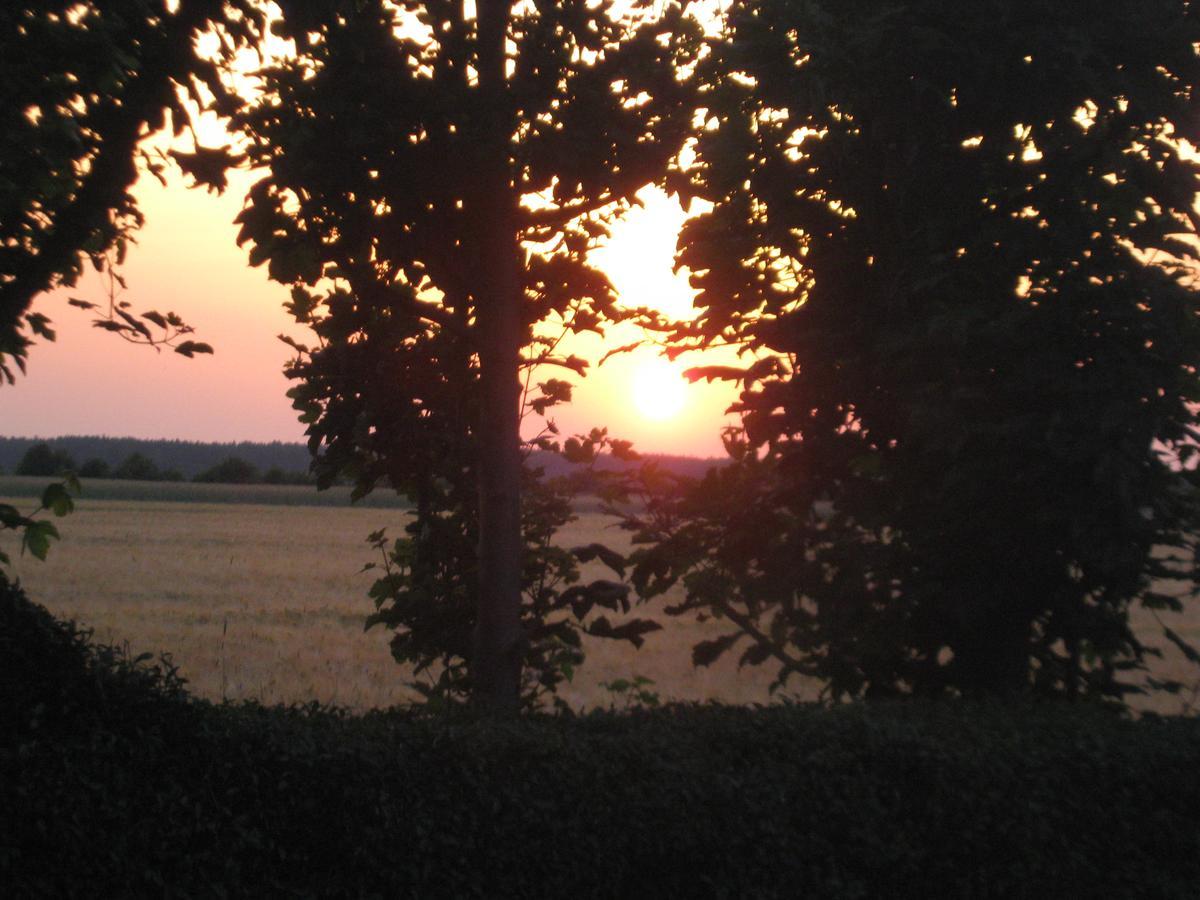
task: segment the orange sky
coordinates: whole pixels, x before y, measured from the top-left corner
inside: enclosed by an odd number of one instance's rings
[[[234,219],[250,177],[241,173],[222,197],[188,189],[175,177],[166,188],[144,176],[136,191],[147,221],[123,268],[130,290],[124,297],[137,309],[174,310],[197,329],[196,338],[214,345],[216,355],[189,360],[171,352],[131,346],[115,336],[91,327],[91,314],[67,306],[68,295],[104,303],[104,283],[91,273],[74,289],[45,295],[33,308],[50,316],[59,336],[54,344],[39,342],[30,352],[28,373],[13,386],[0,387],[0,418],[6,436],[89,434],[212,441],[302,441],[304,432],[284,394],[289,384],[280,371],[290,351],[274,337],[284,330],[304,339],[282,307],[288,289],[268,281],[264,269],[249,268],[244,251],[236,246]],[[719,430],[733,393],[727,386],[689,385],[679,391],[639,373],[654,371],[655,348],[647,348],[612,359],[577,386],[575,402],[555,416],[564,434],[600,425],[645,451],[714,456],[722,454]],[[689,315],[691,295],[685,279],[670,272],[675,235],[684,215],[676,203],[658,192],[647,191],[645,208],[635,209],[615,234],[600,260],[627,304],[655,306],[676,317]],[[624,326],[610,333],[608,347],[636,341],[641,332]],[[569,350],[595,360],[606,344],[588,339]],[[683,405],[675,415],[665,415],[664,401]],[[678,367],[697,364],[694,357]]]

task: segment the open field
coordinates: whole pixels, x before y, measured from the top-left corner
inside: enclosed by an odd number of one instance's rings
[[[321,492],[310,486],[255,484],[241,485],[176,481],[127,481],[115,479],[84,479],[84,502],[108,500],[228,504],[351,507],[350,486],[333,486]],[[0,497],[7,497],[22,509],[29,507],[29,500],[40,497],[47,483],[53,479],[42,477],[0,475]],[[353,505],[360,508],[405,508],[406,502],[394,493],[380,489]]]
[[[128,642],[133,652],[168,650],[197,695],[213,699],[256,698],[268,703],[318,700],[359,708],[386,706],[409,699],[406,674],[390,657],[386,630],[363,631],[363,619],[373,609],[366,593],[374,574],[359,571],[373,556],[364,538],[380,526],[398,535],[405,519],[404,509],[302,506],[287,502],[287,494],[316,493],[309,487],[271,487],[277,505],[265,505],[258,486],[182,485],[178,488],[213,488],[212,495],[190,502],[95,497],[89,482],[74,514],[57,522],[64,539],[53,546],[46,564],[27,557],[17,560],[16,571],[31,596],[58,616],[73,618],[93,628],[102,642]],[[665,620],[670,630],[651,635],[640,652],[624,642],[591,641],[587,661],[563,695],[573,707],[609,703],[610,695],[599,683],[637,674],[653,679],[662,698],[766,702],[770,674],[764,670],[738,671],[732,659],[710,669],[691,669],[690,646],[714,630],[688,621]],[[620,546],[623,536],[596,513],[583,513],[562,537],[570,546],[600,540]],[[135,497],[172,485],[129,485]],[[256,502],[237,504],[229,500],[242,490]],[[585,575],[605,577],[606,569],[584,567]],[[8,499],[23,509],[34,505],[26,498]],[[115,492],[121,482],[96,482]],[[21,479],[43,485],[47,479]],[[793,689],[792,696],[814,697]]]
[[[317,492],[306,487],[135,484],[116,482],[89,482],[74,514],[57,522],[64,538],[53,546],[46,564],[27,557],[16,560],[16,571],[31,596],[60,617],[73,618],[95,629],[98,639],[111,643],[127,642],[133,652],[170,652],[196,694],[212,699],[258,699],[266,703],[316,700],[358,708],[383,707],[410,699],[406,674],[390,657],[386,630],[363,631],[362,622],[372,608],[366,594],[373,575],[359,571],[372,557],[365,536],[381,526],[398,535],[406,515],[402,508],[300,505]],[[574,707],[608,705],[613,698],[600,683],[638,674],[652,679],[662,699],[767,702],[771,669],[738,670],[732,654],[708,669],[693,669],[689,650],[696,641],[719,634],[723,625],[662,617],[665,630],[651,635],[640,651],[624,643],[594,640],[587,646],[588,660],[562,695]],[[599,540],[620,548],[625,537],[596,512],[583,512],[562,537],[571,546]],[[1200,671],[1169,645],[1153,674],[1195,684]],[[47,479],[0,479],[0,492],[21,508],[30,508],[29,493]],[[1200,641],[1200,613],[1193,612],[1170,624],[1188,640]],[[1135,618],[1147,644],[1166,645],[1152,617],[1139,611]],[[1179,711],[1181,699],[1164,696],[1134,704],[1165,712]],[[814,700],[818,686],[791,681],[788,697]],[[585,576],[604,577],[604,570],[585,567]],[[152,500],[162,488],[180,490]],[[5,547],[15,556],[12,538],[6,535]]]

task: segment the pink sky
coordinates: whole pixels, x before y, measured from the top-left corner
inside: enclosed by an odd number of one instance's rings
[[[144,177],[136,190],[147,221],[123,268],[134,310],[176,311],[197,330],[194,338],[213,344],[216,355],[188,360],[172,352],[131,346],[111,334],[91,327],[91,314],[66,305],[68,295],[105,303],[105,288],[98,276],[89,273],[76,288],[39,297],[33,308],[49,316],[59,336],[55,343],[40,342],[30,350],[28,373],[13,386],[0,386],[0,421],[7,436],[90,434],[211,441],[300,441],[305,436],[284,394],[289,384],[280,371],[290,352],[275,336],[284,330],[304,339],[282,307],[288,289],[268,281],[264,269],[252,269],[235,243],[235,218],[248,180],[245,176],[220,197],[185,188],[175,180],[166,188]],[[575,403],[556,417],[564,433],[606,425],[612,434],[633,440],[640,450],[706,456],[722,455],[719,433],[732,392],[724,386],[688,385],[682,410],[674,416],[654,421],[633,400],[655,392],[655,385],[638,382],[638,374],[656,352],[648,347],[631,356],[614,358],[577,387]],[[627,228],[617,232],[603,262],[626,303],[656,305],[674,315],[686,315],[691,303],[685,280],[670,273],[673,239],[684,214],[662,194],[647,193],[647,208],[634,210]],[[634,341],[640,334],[624,330],[609,337],[612,346]],[[604,346],[594,343],[573,351],[584,355],[599,353]]]

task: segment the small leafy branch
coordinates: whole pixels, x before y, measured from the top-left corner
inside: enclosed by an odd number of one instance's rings
[[[213,354],[213,349],[210,344],[182,338],[194,333],[194,328],[186,323],[179,315],[171,311],[164,313],[153,310],[135,313],[130,302],[119,298],[129,287],[111,258],[94,260],[95,267],[107,280],[108,307],[72,296],[68,301],[70,305],[84,310],[98,312],[92,326],[115,334],[127,342],[151,347],[160,352],[163,347],[172,347],[176,353],[191,358],[198,354]],[[50,340],[54,340],[54,332],[48,329],[46,316],[31,314],[26,317],[32,330]]]
[[[626,641],[640,648],[646,635],[662,627],[652,620],[628,617],[633,609],[624,556],[599,542],[567,549],[554,541],[560,529],[574,518],[572,504],[579,494],[620,475],[596,469],[603,452],[634,455],[627,442],[612,440],[602,428],[567,439],[562,446],[542,435],[534,445],[559,453],[577,469],[566,476],[547,478],[541,470],[526,465],[524,486],[522,592],[523,666],[522,703],[531,708],[546,702],[562,706],[555,694],[563,682],[570,682],[584,659],[582,636]],[[447,482],[442,493],[428,489],[418,500],[418,511],[405,536],[393,540],[382,528],[367,538],[382,561],[367,564],[363,570],[383,570],[369,592],[377,610],[367,619],[366,628],[382,625],[394,632],[390,645],[396,661],[413,666],[417,679],[410,684],[433,707],[465,701],[470,691],[469,658],[477,579],[474,569],[475,531],[469,515],[463,515],[448,493],[455,487]],[[584,581],[579,564],[598,560],[619,578]]]
[[[73,496],[77,496],[81,491],[80,483],[73,473],[68,473],[62,480],[48,485],[43,492],[40,505],[28,514],[23,514],[15,506],[0,503],[0,531],[9,530],[21,532],[21,553],[27,549],[36,558],[44,561],[48,553],[51,540],[60,539],[60,534],[52,522],[37,517],[48,510],[54,517],[64,517],[74,510]],[[0,566],[11,566],[11,558],[0,549]]]
[[[610,694],[610,708],[616,708],[619,700],[624,711],[636,708],[655,708],[662,704],[659,693],[649,688],[656,683],[648,677],[636,674],[628,678],[618,678],[611,681],[601,682],[600,686]]]

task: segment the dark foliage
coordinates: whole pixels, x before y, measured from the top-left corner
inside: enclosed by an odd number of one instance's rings
[[[163,474],[155,463],[143,454],[135,452],[124,459],[112,470],[111,477],[117,479],[137,481],[154,481],[163,480]]]
[[[75,470],[76,463],[73,457],[65,450],[53,447],[44,441],[29,447],[15,468],[16,475],[55,477]]]
[[[4,584],[0,608],[0,879],[11,896],[201,895],[630,897],[915,897],[1149,896],[1191,898],[1200,872],[1196,808],[1200,808],[1200,719],[1127,721],[1086,706],[862,705],[834,709],[689,707],[504,722],[392,712],[353,717],[326,710],[217,706],[182,699],[171,668],[149,668],[91,643]]]
[[[194,480],[198,482],[241,484],[259,483],[263,481],[263,477],[255,466],[238,457],[228,457],[207,470],[198,474]]]
[[[109,728],[133,730],[157,723],[161,704],[180,703],[185,699],[184,682],[168,657],[130,656],[126,649],[94,642],[91,631],[53,617],[45,608],[29,600],[21,588],[0,572],[0,745],[10,750],[25,741],[51,741],[95,734]]]
[[[94,478],[101,479],[110,477],[111,471],[111,467],[105,460],[93,457],[84,462],[80,468],[78,473],[81,478]]]
[[[53,438],[53,446],[78,459],[106,464],[110,469],[134,452],[147,456],[161,469],[177,469],[189,479],[230,456],[240,457],[263,471],[264,483],[274,483],[269,477],[272,469],[279,470],[284,476],[283,483],[307,483],[310,454],[305,444],[281,442],[257,443],[216,443],[93,436],[64,436]],[[644,459],[654,461],[658,467],[686,476],[700,477],[712,466],[722,464],[721,460],[658,454],[641,454]],[[0,472],[15,469],[24,453],[40,440],[36,438],[0,437]],[[552,477],[570,474],[575,467],[559,453],[535,450],[527,456],[528,464]],[[604,455],[595,464],[600,471],[635,469],[640,463]],[[82,467],[78,474],[86,475]]]
[[[681,345],[734,342],[754,352],[744,368],[699,369],[695,375],[740,381],[744,431],[729,435],[737,465],[709,477],[685,500],[635,524],[656,545],[637,568],[638,584],[663,586],[686,572],[687,600],[676,609],[724,617],[734,625],[727,639],[696,649],[702,663],[737,645],[743,662],[816,675],[837,695],[1039,692],[1120,698],[1147,651],[1128,627],[1130,604],[1175,611],[1190,592],[1196,493],[1175,468],[1195,464],[1200,336],[1195,288],[1197,164],[1178,143],[1197,140],[1200,24],[1194,5],[1173,0],[1140,3],[870,2],[763,0],[734,7],[728,37],[710,57],[708,127],[700,138],[690,187],[715,205],[684,228],[679,259],[695,273],[700,318],[677,336]]]
[[[555,690],[584,662],[583,635],[626,641],[640,648],[646,635],[662,628],[654,621],[629,617],[632,605],[621,556],[600,544],[569,548],[554,544],[559,528],[574,520],[580,485],[596,486],[621,477],[612,471],[597,471],[596,464],[610,449],[630,460],[634,456],[625,442],[613,441],[599,428],[587,436],[569,439],[564,454],[575,465],[572,473],[551,477],[527,464],[523,489],[520,623],[523,633],[520,705],[527,710],[555,701]],[[367,538],[382,555],[383,574],[369,590],[377,611],[367,619],[367,628],[382,624],[395,632],[389,645],[397,662],[412,667],[419,680],[410,683],[436,706],[467,701],[470,694],[470,656],[478,573],[475,559],[476,527],[470,514],[472,494],[449,481],[418,492],[416,514],[403,537],[390,542],[382,530]],[[597,558],[613,572],[611,577],[582,583],[579,564]],[[614,626],[609,616],[623,619]]]
[[[543,544],[541,535],[563,524],[555,502],[533,497],[522,510],[521,418],[570,399],[570,385],[542,374],[550,367],[582,375],[588,362],[557,350],[563,336],[596,331],[633,313],[619,308],[610,282],[586,261],[612,215],[665,172],[692,125],[680,70],[699,51],[699,27],[674,3],[651,12],[649,3],[514,4],[491,0],[475,7],[414,3],[404,11],[418,31],[403,26],[396,6],[371,0],[322,6],[286,2],[276,31],[297,41],[297,55],[263,70],[263,93],[234,120],[246,137],[246,159],[266,173],[251,189],[238,220],[252,265],[266,264],[270,277],[293,288],[289,311],[313,332],[311,342],[286,341],[297,351],[289,394],[306,427],[319,486],[345,476],[362,495],[382,484],[411,498],[418,519],[396,561],[408,573],[390,582],[397,615],[383,619],[426,648],[464,660],[475,700],[509,712],[518,707],[522,666],[542,658],[543,636],[525,615],[532,556],[553,569],[562,550]],[[445,640],[447,621],[465,627],[468,646]]]
[[[159,470],[178,469],[186,478],[191,478],[231,456],[237,456],[263,470],[276,467],[288,472],[303,472],[308,464],[309,456],[304,444],[283,442],[255,443],[249,442],[227,443],[163,440],[80,435],[53,438],[53,445],[79,459],[97,459],[114,468],[135,452],[149,459]],[[11,470],[30,446],[39,442],[36,438],[0,437],[0,463]]]
[[[190,123],[185,97],[227,116],[236,101],[220,84],[220,62],[262,33],[264,13],[250,0],[193,0],[173,6],[163,0],[114,0],[75,2],[40,0],[0,3],[0,383],[15,379],[12,362],[23,372],[31,336],[55,339],[48,316],[30,310],[33,300],[48,289],[75,285],[88,264],[110,275],[110,295],[107,305],[71,298],[71,305],[96,312],[95,324],[132,342],[171,346],[185,355],[212,351],[206,344],[180,339],[192,330],[172,312],[136,311],[116,294],[125,285],[114,268],[122,263],[131,234],[143,219],[130,190],[142,167],[160,177],[163,166],[138,149],[143,135],[169,125],[179,136]],[[207,29],[218,29],[223,39],[216,58],[203,58],[195,52],[195,37]],[[188,172],[190,154],[176,160]]]

